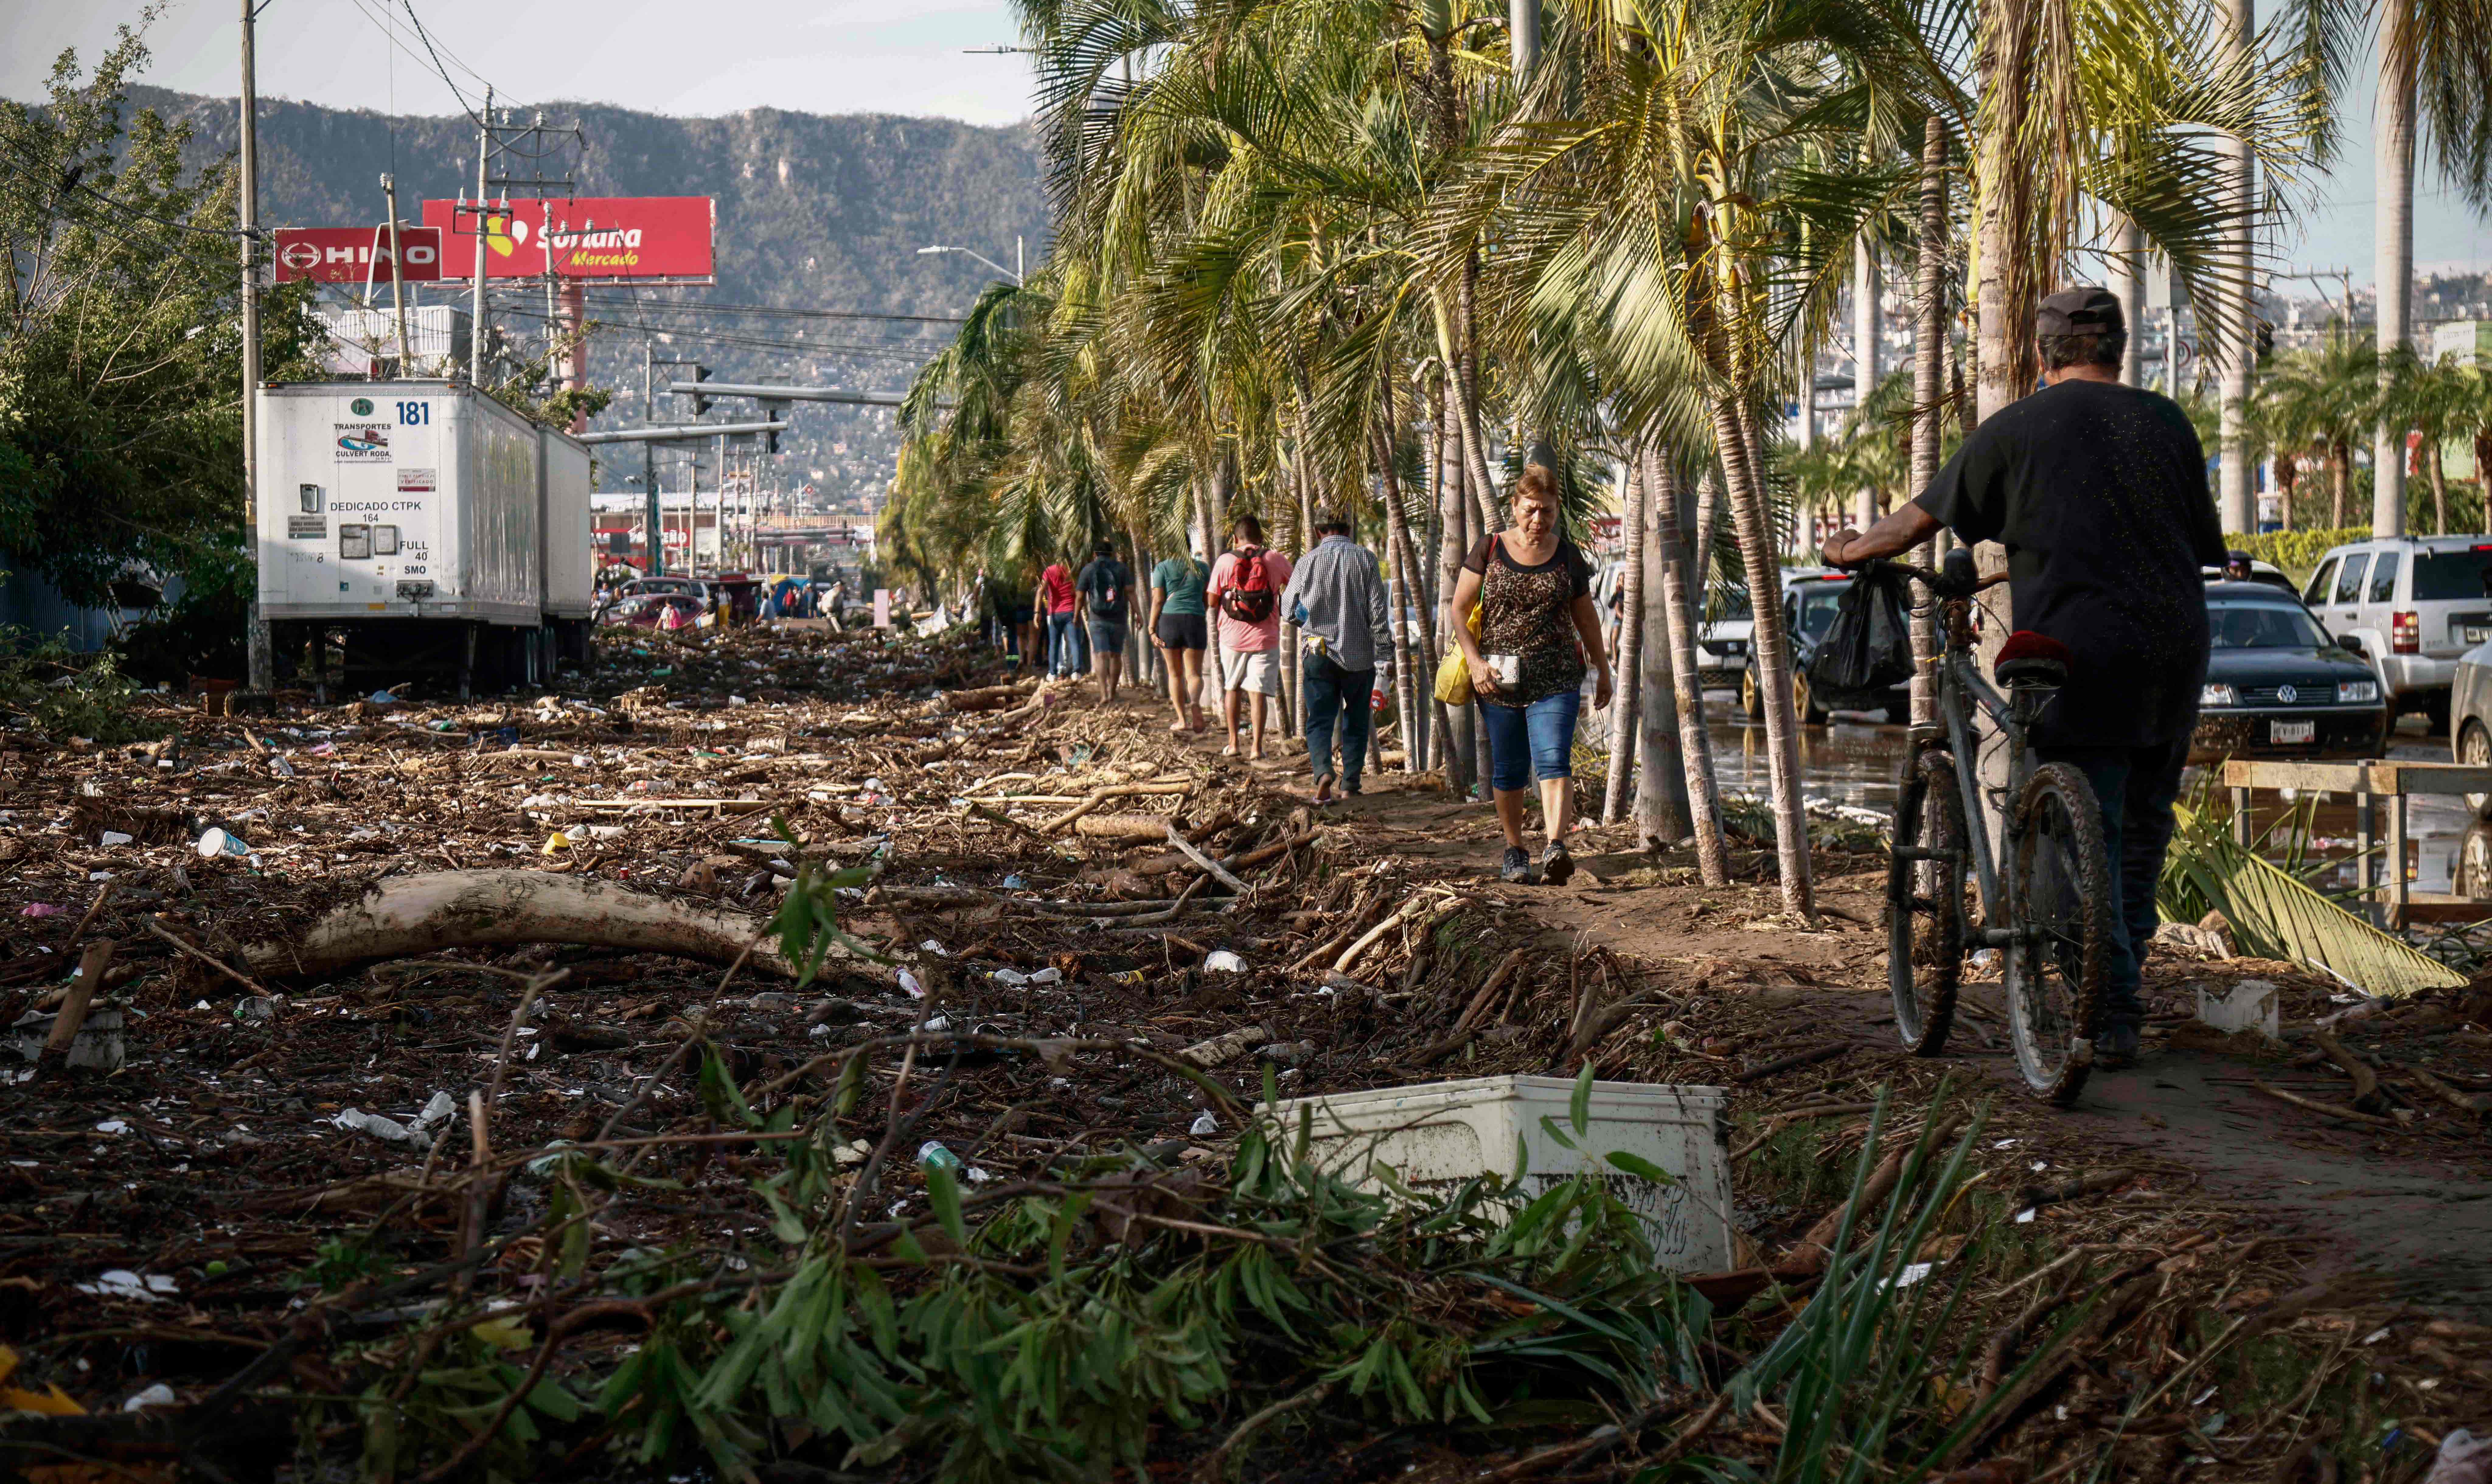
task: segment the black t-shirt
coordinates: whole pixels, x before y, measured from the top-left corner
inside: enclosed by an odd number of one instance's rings
[[[1131,595],[1132,573],[1120,561],[1112,558],[1095,559],[1083,567],[1077,580],[1077,589],[1087,596],[1090,616],[1093,621],[1112,624],[1124,622]]]
[[[2073,654],[2070,681],[2034,729],[2038,745],[2133,746],[2177,741],[2192,730],[2208,663],[2209,630],[2201,567],[2224,563],[2227,551],[2208,485],[2204,450],[2186,412],[2165,395],[2127,386],[2073,378],[2025,396],[1981,424],[1915,503],[1968,541],[2002,540],[2008,551],[2014,626],[2058,639]]]

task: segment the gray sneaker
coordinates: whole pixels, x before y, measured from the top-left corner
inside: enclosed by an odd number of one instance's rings
[[[1545,848],[1540,858],[1541,880],[1553,886],[1563,885],[1573,874],[1575,867],[1570,855],[1562,841],[1553,840]]]
[[[2137,1025],[2125,1022],[2115,1022],[2106,1027],[2096,1043],[2096,1050],[2103,1065],[2108,1069],[2122,1069],[2135,1064],[2140,1050],[2140,1032]]]
[[[1534,880],[1533,867],[1528,852],[1520,846],[1510,846],[1505,849],[1498,878],[1505,883],[1529,884]]]

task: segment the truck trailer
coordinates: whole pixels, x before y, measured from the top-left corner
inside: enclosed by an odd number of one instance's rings
[[[545,682],[560,661],[585,662],[592,610],[588,449],[563,432],[544,426],[462,381],[351,381],[263,385],[256,393],[258,595],[282,672],[319,685],[357,689],[412,681],[450,684],[459,696]]]

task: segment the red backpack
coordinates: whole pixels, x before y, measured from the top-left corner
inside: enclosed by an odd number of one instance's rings
[[[1268,620],[1275,611],[1277,597],[1270,584],[1261,550],[1255,548],[1237,554],[1232,583],[1223,590],[1220,600],[1222,612],[1227,616],[1242,623],[1259,625]]]

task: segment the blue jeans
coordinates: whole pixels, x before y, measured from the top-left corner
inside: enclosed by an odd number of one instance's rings
[[[2157,924],[2156,890],[2166,852],[2175,828],[2174,805],[2190,747],[2186,734],[2180,741],[2144,747],[2061,747],[2036,749],[2039,761],[2068,763],[2085,775],[2100,805],[2113,898],[2117,906],[2105,972],[2107,1018],[2115,1023],[2142,1024],[2143,1010],[2139,996],[2145,948]]]
[[[1080,647],[1078,614],[1074,610],[1047,615],[1049,673],[1053,676],[1081,675],[1084,668]]]
[[[1483,701],[1478,705],[1492,756],[1492,788],[1502,793],[1528,789],[1534,780],[1571,777],[1571,751],[1582,701],[1581,690],[1571,688],[1520,707]]]
[[[1315,777],[1320,780],[1331,775],[1336,718],[1339,726],[1343,787],[1354,790],[1360,781],[1372,733],[1373,713],[1370,705],[1376,671],[1348,671],[1328,656],[1310,654],[1303,655],[1302,675],[1307,747]]]

